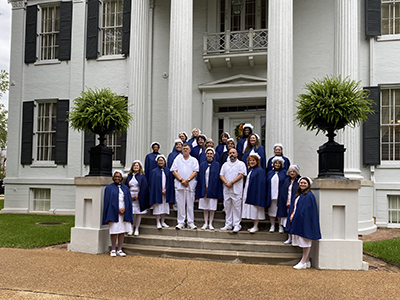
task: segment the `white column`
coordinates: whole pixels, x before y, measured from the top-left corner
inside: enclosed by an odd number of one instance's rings
[[[130,63],[130,73],[129,94],[128,99],[131,106],[129,110],[133,112],[133,121],[128,130],[127,139],[126,168],[130,168],[131,162],[135,159],[139,159],[143,161],[150,146],[148,131],[149,122],[147,117],[148,106],[150,101],[148,91],[148,57],[149,41],[148,37],[149,27],[149,0],[134,0],[132,4],[131,12],[130,47],[129,59]]]
[[[336,24],[335,43],[336,47],[335,52],[335,71],[336,75],[341,75],[343,79],[348,76],[353,80],[359,80],[358,73],[358,0],[337,0],[336,5]],[[360,127],[352,128],[346,127],[345,131],[338,134],[338,142],[344,144],[346,150],[345,155],[344,168],[345,176],[351,178],[362,178],[360,168],[361,160],[361,140]]]
[[[283,144],[285,148],[284,155],[293,160],[293,128],[294,124],[293,109],[294,104],[293,87],[293,4],[292,0],[269,0],[268,51],[267,79],[268,79],[267,94],[266,143],[266,149],[269,152],[273,145],[279,142]]]
[[[169,65],[168,107],[168,134],[169,142],[166,149],[172,148],[173,144],[173,140],[177,135],[181,131],[191,132],[192,106],[192,60],[193,26],[193,0],[171,0],[170,34]]]

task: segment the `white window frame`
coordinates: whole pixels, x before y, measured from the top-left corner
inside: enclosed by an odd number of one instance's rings
[[[400,116],[396,116],[399,118],[395,121],[396,113],[396,107],[400,110],[400,105],[395,106],[394,98],[398,92],[400,97],[400,86],[389,86],[387,87],[382,87],[380,96],[381,100],[380,115],[380,137],[381,135],[380,141],[381,161],[382,165],[393,164],[393,163],[398,164],[400,163],[400,157],[396,160],[395,154],[397,148],[400,147],[400,137],[398,141],[395,140],[396,131],[395,128],[400,131]],[[392,142],[383,142],[384,132],[384,128],[389,126],[392,127]],[[393,153],[395,153],[391,155],[389,154],[389,159],[383,159],[383,145],[388,143],[389,147],[389,153]],[[389,97],[389,106],[383,106],[383,93],[387,90]],[[386,107],[389,107],[389,116],[387,116],[389,119],[389,123],[384,123],[384,118],[383,114]],[[393,157],[393,159],[390,158]]]
[[[387,195],[388,199],[388,224],[400,226],[400,195]],[[393,222],[392,214],[394,213],[396,215],[397,221],[398,222]],[[395,205],[391,205],[391,201],[395,202],[396,203]]]
[[[117,150],[121,151],[121,134],[117,134],[115,131],[114,133],[106,135],[105,145],[113,150],[113,154],[112,156],[113,162],[119,163],[121,159],[117,159],[116,154],[117,156]],[[118,136],[119,138],[119,144],[118,141]]]
[[[121,53],[122,49],[122,37],[123,31],[122,33],[123,19],[123,0],[102,0],[99,11],[99,26],[100,30],[99,35],[99,53],[100,51],[99,57],[109,57],[107,56],[116,57],[124,57]],[[121,6],[120,17],[121,22],[122,23],[118,24],[118,19],[116,16],[112,26],[105,26],[103,23],[107,16],[104,16],[104,11],[108,2],[115,2],[116,7],[118,7],[117,3],[121,2]],[[115,38],[114,40],[114,51],[104,51],[104,37],[103,37],[105,29],[113,29],[117,30],[119,29],[121,34],[120,37],[120,45],[119,49],[116,49],[115,44],[119,42]],[[117,12],[115,16],[119,13]]]
[[[38,15],[39,14],[37,27],[38,33],[37,54],[38,52],[38,61],[47,62],[59,62],[58,58],[59,56],[59,44],[60,22],[60,1],[55,3],[46,4],[42,5],[38,5],[39,9]],[[52,12],[52,28],[57,27],[56,21],[58,23],[58,30],[55,30],[47,32],[43,32],[43,17],[44,11],[51,8],[56,8]],[[50,43],[51,52],[50,57],[45,56],[43,50],[42,44],[46,38]],[[57,17],[57,6],[58,8],[58,20]]]
[[[400,5],[400,0],[382,0],[382,14],[381,18],[382,28],[383,29],[383,23],[384,19],[383,12],[383,7],[384,5],[388,5],[389,9],[389,19],[385,18],[385,20],[389,20],[388,25],[389,23],[389,33],[383,33],[383,31],[382,32],[382,36],[386,36],[395,35],[397,36],[400,35]],[[395,33],[393,33],[394,28],[396,27],[396,23],[397,23],[399,32]],[[397,12],[398,16],[396,18],[396,10],[399,10],[399,12]]]
[[[51,189],[49,188],[37,187],[39,188],[33,187],[30,188],[31,197],[32,201],[31,202],[31,210],[29,211],[36,212],[49,212],[51,209]],[[48,192],[48,198],[35,198],[35,192],[41,190]],[[37,205],[37,202],[42,202],[42,205],[44,205],[44,210],[35,209],[35,205]],[[49,209],[46,209],[46,205],[47,207]]]
[[[41,155],[39,148],[39,111],[42,104],[47,104],[49,103],[53,105],[57,105],[57,99],[49,99],[45,100],[35,100],[34,118],[34,122],[33,126],[34,130],[33,149],[32,153],[33,157],[33,161],[32,165],[33,167],[38,166],[56,166],[55,161],[55,157],[52,159],[38,159],[38,155]],[[50,119],[54,117],[55,121],[56,123],[56,111],[54,116],[50,107]],[[51,130],[47,132],[56,135],[56,130]],[[50,147],[55,148],[55,144],[51,145],[52,140],[50,135]],[[48,153],[47,158],[51,158]],[[40,133],[45,133],[44,131]]]

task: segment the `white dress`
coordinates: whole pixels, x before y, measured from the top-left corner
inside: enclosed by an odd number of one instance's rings
[[[277,204],[277,200],[279,192],[279,179],[278,172],[276,172],[274,176],[271,179],[271,192],[270,190],[271,196],[271,204],[268,210],[268,215],[271,217],[276,217],[278,208]]]
[[[312,246],[312,240],[296,235],[292,235],[292,246],[298,246],[302,248],[307,248]],[[296,210],[298,199],[299,201],[300,196],[299,196],[297,197],[296,197],[293,210],[293,216],[296,212]]]
[[[132,230],[132,224],[129,222],[124,222],[123,220],[124,216],[120,214],[118,216],[118,222],[110,222],[109,225],[109,230],[110,234],[117,234],[131,232]],[[121,187],[119,187],[119,208],[125,208],[124,195],[123,190],[122,192]]]
[[[132,196],[137,196],[140,190],[139,184],[134,175],[133,175],[131,180],[129,182],[129,187],[131,195]],[[132,200],[133,215],[134,214],[146,214],[148,210],[144,210],[142,213],[140,210],[140,206],[139,201],[137,198],[136,200]]]
[[[247,199],[247,194],[250,178],[252,172],[251,170],[247,177],[243,193],[243,203],[242,214],[242,218],[246,219],[257,220],[265,220],[265,208],[245,203]]]
[[[218,200],[214,198],[200,198],[199,201],[199,209],[216,211],[215,210],[217,209],[217,204]],[[208,186],[209,180],[209,176],[210,168],[209,165],[205,173],[205,178],[206,186]]]
[[[153,207],[153,215],[169,214],[170,212],[169,207],[169,203],[166,202],[166,195],[163,195],[162,198],[162,203],[154,204]],[[166,176],[164,172],[164,169],[162,169],[162,188],[163,190],[166,189]]]

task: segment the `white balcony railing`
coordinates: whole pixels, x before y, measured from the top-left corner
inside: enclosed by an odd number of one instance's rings
[[[217,33],[204,33],[203,54],[205,55],[209,54],[226,53],[238,52],[257,51],[266,51],[268,44],[268,30],[264,29],[256,30],[251,29],[244,31],[229,31]]]

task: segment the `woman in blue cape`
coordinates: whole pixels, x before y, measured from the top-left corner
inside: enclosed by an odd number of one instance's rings
[[[170,168],[165,167],[166,163],[166,159],[164,155],[158,155],[156,161],[158,166],[152,170],[150,177],[150,204],[153,205],[153,213],[156,217],[156,225],[158,229],[162,229],[162,227],[168,228],[170,226],[165,223],[165,215],[169,213],[169,203],[174,203],[175,201],[173,176],[169,169]]]
[[[255,154],[259,155],[260,161],[260,166],[265,172],[266,168],[266,156],[264,147],[260,144],[259,136],[253,133],[249,135],[248,140],[247,146],[245,150],[245,152],[243,156],[243,161],[249,169],[249,167],[247,164],[247,158],[248,158],[250,154]]]
[[[176,157],[177,156],[182,153],[182,149],[183,141],[182,143],[181,139],[176,139],[174,142],[174,148],[172,152],[168,155],[167,163],[167,167],[170,168],[171,168],[172,165],[174,160]]]
[[[104,199],[102,225],[108,224],[111,240],[112,249],[109,255],[113,257],[120,256],[127,256],[122,250],[123,242],[125,233],[132,231],[132,224],[133,220],[131,195],[129,189],[126,185],[121,184],[123,177],[123,171],[115,170],[112,178],[114,182],[107,186],[104,191]],[[118,239],[118,251],[116,251],[116,245]]]
[[[299,181],[299,187],[298,187],[295,200],[290,207],[288,217],[289,215],[289,221],[287,224],[286,231],[292,235],[292,245],[301,247],[303,250],[303,255],[301,261],[293,267],[296,269],[303,269],[310,268],[311,264],[309,260],[309,255],[312,243],[312,240],[316,240],[321,239],[319,220],[318,209],[315,197],[311,191],[312,180],[307,177],[301,177]]]
[[[247,123],[243,125],[243,131],[242,136],[238,141],[236,145],[236,149],[238,153],[238,158],[239,160],[243,160],[243,157],[244,151],[247,146],[247,140],[248,136],[252,133],[253,127],[250,123]]]
[[[190,155],[197,159],[200,164],[200,158],[202,155],[202,154],[204,155],[205,146],[205,142],[207,139],[207,137],[203,134],[201,134],[197,137],[196,142],[197,140],[197,145],[191,148],[191,150]]]
[[[296,194],[298,186],[298,181],[300,177],[300,168],[296,165],[290,165],[287,173],[288,176],[284,181],[279,195],[277,217],[282,219],[282,226],[286,227],[287,222],[288,210],[290,206],[294,201]],[[290,233],[287,240],[283,243],[290,244],[292,240]]]
[[[259,220],[265,220],[266,194],[266,178],[265,171],[260,166],[260,157],[256,154],[251,154],[247,159],[247,163],[249,167],[248,173],[243,193],[243,199],[242,218],[249,219],[253,220],[253,227],[247,230],[253,234],[259,230],[258,227]]]
[[[214,143],[212,139],[211,138],[207,138],[205,142],[205,149],[212,148],[214,149]],[[199,165],[204,162],[207,161],[206,152],[207,151],[203,151],[199,156],[198,163],[199,161]],[[215,161],[219,161],[219,155],[215,150],[214,155],[214,159]]]
[[[290,161],[287,157],[283,156],[283,150],[284,148],[282,144],[278,143],[277,143],[273,145],[274,156],[270,158],[269,159],[267,163],[267,173],[274,168],[272,168],[272,160],[276,157],[280,157],[284,160],[284,164],[285,164],[284,168],[287,172],[287,170],[290,165]]]
[[[157,162],[155,161],[156,157],[160,154],[159,151],[160,147],[160,143],[156,142],[153,142],[151,145],[153,152],[150,153],[146,155],[145,160],[145,173],[147,181],[149,182],[150,176],[152,170],[157,167]]]
[[[216,153],[218,153],[220,155],[224,152],[228,150],[226,144],[227,140],[231,137],[230,136],[228,132],[223,132],[220,136],[220,143],[216,148]]]
[[[267,201],[268,213],[270,220],[271,226],[269,232],[275,232],[275,222],[277,214],[277,210],[278,208],[277,204],[279,197],[280,191],[281,193],[283,183],[287,176],[284,167],[284,160],[280,157],[275,157],[272,161],[273,166],[273,170],[269,171],[267,174]],[[279,222],[279,233],[284,233],[284,227]]]
[[[214,229],[213,224],[214,215],[217,208],[218,199],[223,199],[222,187],[222,183],[219,176],[220,170],[220,165],[214,158],[215,150],[212,148],[207,148],[206,151],[207,161],[201,163],[199,167],[199,172],[197,176],[197,183],[195,195],[195,199],[199,199],[199,209],[203,209],[204,218],[205,224],[200,228],[204,230],[208,228],[212,230]]]
[[[191,138],[186,142],[192,147],[190,148],[195,148],[193,147],[197,146],[197,137],[201,134],[201,130],[198,128],[193,128],[191,134]]]
[[[128,187],[130,191],[132,200],[132,206],[134,218],[134,232],[128,232],[128,236],[134,234],[135,236],[139,235],[139,229],[141,221],[141,215],[147,213],[147,209],[150,207],[149,202],[149,194],[148,183],[143,171],[142,162],[138,160],[134,160],[125,183]]]

